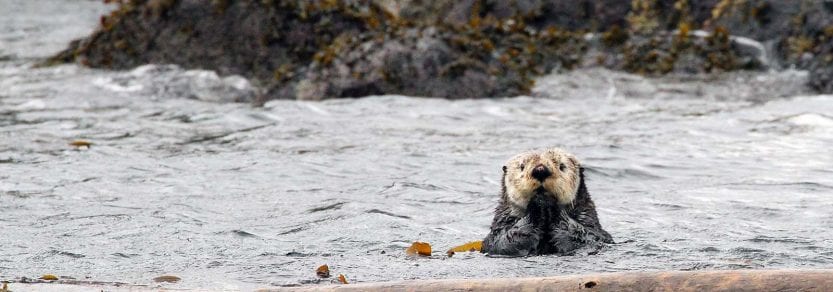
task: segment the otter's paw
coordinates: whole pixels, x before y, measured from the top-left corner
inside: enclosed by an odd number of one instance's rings
[[[494,229],[483,241],[482,252],[492,255],[517,256],[522,256],[533,255],[538,253],[537,247],[540,241],[542,234],[541,229],[531,222],[527,216],[518,220],[512,227],[505,229]]]
[[[568,230],[557,229],[550,232],[551,239],[549,245],[550,252],[562,255],[568,255],[586,243],[583,238],[577,237],[576,234]]]

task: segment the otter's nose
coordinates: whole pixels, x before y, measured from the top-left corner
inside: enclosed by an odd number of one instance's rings
[[[539,165],[534,168],[531,173],[532,177],[542,182],[548,177],[552,174],[551,173],[549,169],[543,165]]]

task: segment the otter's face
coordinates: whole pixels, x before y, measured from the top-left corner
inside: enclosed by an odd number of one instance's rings
[[[558,203],[564,205],[572,203],[575,198],[580,183],[579,172],[580,164],[574,156],[558,148],[552,148],[541,151],[533,151],[520,154],[509,160],[503,168],[504,172],[504,183],[509,201],[515,206],[525,209],[531,199],[538,193],[554,197]]]

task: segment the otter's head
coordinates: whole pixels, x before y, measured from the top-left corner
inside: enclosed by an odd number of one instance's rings
[[[504,175],[503,182],[508,200],[514,205],[524,210],[530,200],[537,194],[552,196],[560,204],[564,205],[571,204],[575,198],[580,184],[580,164],[575,156],[559,148],[552,148],[544,150],[524,152],[510,159],[503,167]]]

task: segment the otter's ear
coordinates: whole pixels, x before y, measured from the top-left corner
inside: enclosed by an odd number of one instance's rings
[[[502,169],[504,173],[504,175],[507,171],[507,166],[503,166]]]
[[[579,162],[577,158],[571,156],[571,157],[568,158],[571,163],[575,166],[581,168],[581,164]]]

